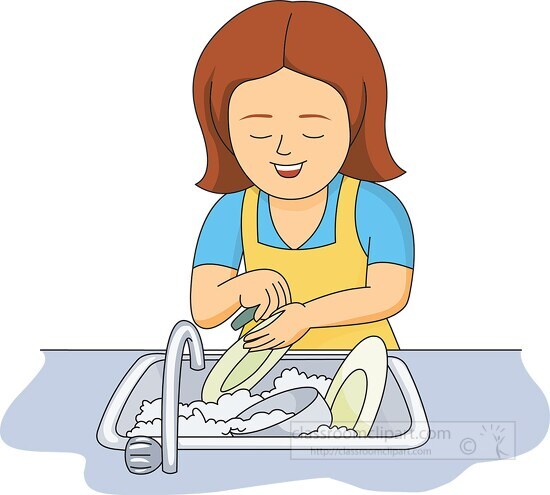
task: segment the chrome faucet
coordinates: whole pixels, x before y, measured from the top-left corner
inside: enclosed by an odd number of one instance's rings
[[[205,362],[202,342],[197,328],[190,321],[182,320],[175,325],[171,333],[168,341],[164,363],[162,402],[162,428],[161,435],[162,457],[162,469],[164,473],[172,474],[177,472],[178,446],[178,416],[182,358],[185,344],[189,341],[190,367],[194,370],[202,370],[205,366]]]
[[[134,474],[147,474],[154,471],[161,465],[164,472],[170,474],[177,473],[178,445],[178,420],[179,398],[183,352],[186,342],[189,342],[190,366],[192,370],[202,370],[205,366],[204,352],[201,339],[197,329],[190,321],[182,320],[177,323],[172,330],[168,342],[164,359],[163,382],[162,390],[161,445],[153,438],[139,436],[130,438],[126,445],[125,452],[126,467]]]

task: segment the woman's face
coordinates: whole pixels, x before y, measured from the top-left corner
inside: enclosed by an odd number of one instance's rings
[[[350,134],[347,108],[341,95],[330,85],[287,68],[283,68],[267,76],[242,83],[233,91],[229,104],[229,127],[231,144],[237,160],[244,172],[254,184],[269,195],[286,199],[295,199],[307,197],[323,189],[334,177],[342,166],[350,145]]]

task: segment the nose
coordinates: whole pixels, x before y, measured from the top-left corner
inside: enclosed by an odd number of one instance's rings
[[[286,153],[282,151],[281,150],[281,146],[283,138],[283,135],[281,135],[279,143],[277,148],[276,153],[283,156],[287,156],[291,154],[291,152]]]

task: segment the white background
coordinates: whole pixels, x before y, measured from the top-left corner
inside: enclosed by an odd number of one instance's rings
[[[182,2],[105,1],[5,1],[0,3],[0,316],[1,414],[37,373],[44,361],[39,348],[163,348],[171,326],[181,318],[190,318],[189,291],[192,258],[201,223],[218,196],[195,187],[205,167],[205,149],[193,107],[191,87],[195,64],[206,42],[226,21],[253,3],[248,1]],[[547,393],[550,388],[547,360],[549,279],[548,200],[549,35],[546,2],[331,1],[333,5],[355,18],[373,39],[384,61],[388,82],[387,138],[394,158],[409,173],[385,185],[399,196],[412,218],[416,247],[415,277],[409,306],[392,321],[402,348],[523,348],[525,367]],[[78,455],[22,452],[0,444],[0,491],[11,493],[91,493],[83,479],[84,459]],[[514,461],[477,464],[436,493],[462,493],[490,483],[493,492],[516,493],[530,486],[545,486],[549,441]],[[285,493],[301,493],[305,490],[360,492],[329,479],[286,484]],[[207,347],[225,347],[236,337],[226,325],[203,333]],[[281,485],[242,491],[250,493],[276,493]]]

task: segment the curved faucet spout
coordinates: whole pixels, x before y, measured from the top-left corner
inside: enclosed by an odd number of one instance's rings
[[[190,367],[194,370],[202,370],[205,366],[205,362],[202,342],[197,328],[190,321],[182,320],[175,325],[171,333],[168,341],[164,363],[162,402],[162,429],[161,433],[162,453],[162,468],[165,473],[172,474],[177,472],[178,423],[178,414],[182,359],[185,343],[189,341]]]

